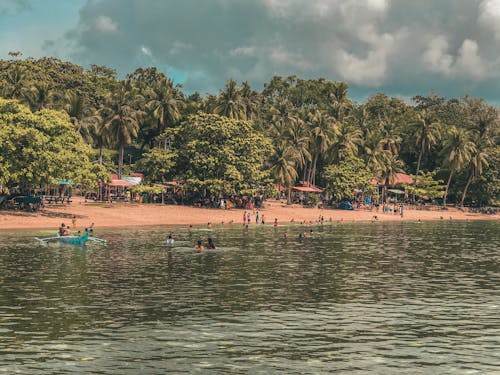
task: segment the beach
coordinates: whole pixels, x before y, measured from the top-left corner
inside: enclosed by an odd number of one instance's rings
[[[0,229],[42,229],[57,228],[63,223],[72,227],[72,217],[76,215],[76,229],[81,229],[94,223],[97,228],[108,228],[173,225],[200,225],[243,224],[243,213],[247,210],[241,209],[211,209],[177,205],[146,204],[128,203],[90,203],[76,196],[71,204],[47,206],[41,211],[33,213],[14,211],[0,211]],[[435,207],[423,210],[405,209],[402,217],[393,213],[382,213],[381,209],[365,210],[361,209],[352,211],[326,208],[308,208],[297,205],[288,205],[284,202],[270,200],[265,202],[264,208],[258,210],[260,220],[264,214],[265,225],[273,225],[274,219],[278,219],[278,224],[309,222],[315,223],[322,215],[325,222],[331,221],[338,222],[401,221],[427,221],[450,220],[464,221],[469,220],[500,220],[500,214],[492,215],[473,213],[452,208],[441,210]],[[252,210],[250,225],[255,225],[255,214],[257,210]]]

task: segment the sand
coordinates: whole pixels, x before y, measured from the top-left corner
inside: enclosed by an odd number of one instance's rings
[[[198,208],[185,206],[150,204],[124,203],[85,203],[81,198],[75,198],[71,204],[48,207],[37,213],[30,213],[10,211],[0,211],[0,229],[41,229],[58,228],[61,223],[72,226],[72,216],[76,215],[76,226],[78,230],[94,223],[97,228],[111,228],[139,226],[184,225],[205,225],[209,222],[215,225],[223,223],[228,224],[243,224],[243,215],[244,209],[231,209],[227,210]],[[321,214],[326,221],[332,220],[336,222],[372,222],[377,215],[377,221],[418,221],[455,220],[459,221],[470,220],[500,220],[500,215],[489,215],[465,212],[455,209],[441,210],[436,208],[431,210],[415,210],[405,209],[403,216],[366,210],[357,210],[351,211],[331,209],[307,208],[296,205],[287,206],[284,202],[274,201],[266,201],[264,208],[259,210],[260,218],[264,214],[266,225],[272,225],[275,218],[281,223],[308,221],[315,222]],[[252,211],[251,218],[251,225],[255,225],[255,216]]]

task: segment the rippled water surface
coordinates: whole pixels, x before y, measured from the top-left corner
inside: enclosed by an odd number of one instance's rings
[[[215,227],[212,232],[197,229],[171,228],[179,240],[172,250],[162,244],[170,228],[100,231],[98,235],[109,240],[108,246],[38,245],[32,237],[52,234],[48,232],[0,232],[0,373],[91,373],[95,374],[234,373],[275,373],[298,374],[310,373],[401,374],[500,374],[500,226],[498,222],[457,223],[432,223],[352,224],[313,226],[313,236],[303,239],[297,237],[305,228],[298,226],[267,228]],[[205,240],[209,234],[221,248],[214,251],[197,252],[191,249],[197,239]]]

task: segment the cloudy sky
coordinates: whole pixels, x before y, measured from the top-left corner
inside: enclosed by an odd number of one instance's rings
[[[343,80],[349,83],[351,96],[360,101],[377,92],[404,97],[434,92],[440,95],[457,97],[467,94],[484,98],[496,105],[500,105],[500,0],[204,0],[0,0],[0,58],[8,58],[8,51],[20,50],[24,57],[56,56],[86,66],[93,63],[115,68],[122,76],[138,67],[156,66],[183,85],[186,91],[217,92],[228,78],[247,80],[258,90],[274,75],[296,75],[306,78],[323,77],[332,80]]]

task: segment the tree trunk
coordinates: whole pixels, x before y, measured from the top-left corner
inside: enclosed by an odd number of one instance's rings
[[[122,175],[123,168],[124,150],[124,146],[122,145],[120,146],[119,155],[118,173],[118,179],[121,179]]]
[[[471,182],[472,182],[473,178],[473,173],[471,172],[468,179],[467,183],[464,189],[460,205],[463,209],[465,197]]]
[[[314,177],[316,173],[316,166],[318,157],[318,153],[316,153],[312,162],[311,168],[309,172],[308,182],[311,184],[312,184]]]
[[[307,175],[308,175],[307,172],[308,174],[307,160],[304,164],[303,172],[303,176],[302,180],[305,181],[306,181]]]
[[[451,171],[446,185],[445,192],[443,198],[443,207],[447,208],[446,207],[446,204],[448,192],[451,180],[453,175],[453,171]]]
[[[290,205],[291,203],[291,186],[289,186],[288,189],[287,201],[287,205]]]
[[[417,163],[417,165],[414,184],[414,189],[416,189],[418,175],[420,170],[422,156],[424,152],[425,144],[425,139],[426,138],[422,137],[421,146]],[[413,195],[413,201],[415,204],[415,198],[416,194],[414,190]]]
[[[99,165],[103,166],[101,165],[103,165],[103,161],[102,148],[103,148],[101,144],[99,147],[99,159],[98,157]]]

